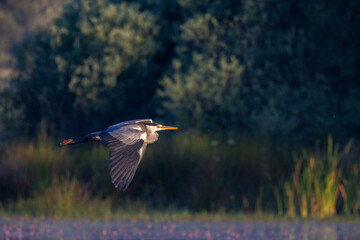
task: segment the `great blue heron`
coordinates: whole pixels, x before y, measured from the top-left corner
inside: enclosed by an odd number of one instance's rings
[[[96,132],[89,134],[78,140],[69,139],[63,141],[60,145],[62,146],[90,141],[104,141],[110,150],[109,157],[110,172],[112,181],[113,184],[121,190],[125,191],[128,187],[134,176],[137,168],[145,152],[147,145],[153,143],[158,140],[159,134],[155,131],[166,130],[174,130],[178,127],[164,126],[160,124],[154,123],[152,119],[140,119],[138,120],[132,120],[120,123],[110,126],[103,131]]]

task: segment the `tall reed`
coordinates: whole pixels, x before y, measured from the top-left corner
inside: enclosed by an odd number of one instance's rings
[[[303,217],[312,216],[317,216],[324,217],[334,215],[336,212],[336,204],[340,197],[345,198],[344,192],[340,189],[344,187],[341,182],[343,178],[343,172],[339,165],[340,160],[344,154],[348,153],[350,148],[350,144],[340,153],[338,145],[334,145],[331,137],[328,138],[328,145],[326,154],[317,154],[319,155],[310,154],[305,149],[300,156],[294,154],[295,164],[294,171],[290,180],[286,181],[284,185],[284,197],[287,214],[291,216],[299,215]]]

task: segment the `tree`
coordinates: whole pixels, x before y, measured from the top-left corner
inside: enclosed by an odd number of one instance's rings
[[[189,82],[201,82],[197,79],[202,79],[201,83],[193,86],[209,86],[208,72],[214,74],[221,69],[211,71],[212,64],[208,64],[208,71],[204,71],[194,59],[210,59],[217,66],[221,58],[235,58],[244,69],[240,77],[236,102],[240,102],[239,109],[231,112],[235,115],[231,119],[238,119],[237,126],[246,125],[249,132],[277,138],[284,136],[287,142],[312,142],[317,139],[326,139],[327,133],[333,133],[336,138],[340,137],[345,140],[351,135],[359,133],[360,124],[353,120],[355,115],[360,114],[360,103],[359,69],[356,65],[360,63],[359,40],[357,36],[360,31],[356,11],[360,6],[353,1],[339,2],[322,1],[315,3],[308,1],[260,1],[248,0],[239,2],[235,1],[201,1],[185,1],[180,1],[187,19],[180,27],[181,33],[176,45],[176,54],[172,68],[162,82],[163,91],[159,95],[163,97],[165,112],[173,113],[176,118],[187,116],[187,123],[194,122],[198,119],[209,119],[214,116],[214,111],[194,111],[199,114],[189,114],[189,106],[196,106],[199,100],[194,97],[188,97],[186,105],[179,96],[187,95]],[[202,106],[211,105],[214,109],[218,107],[210,96],[203,100]],[[200,87],[196,90],[204,95],[212,93],[208,89]],[[218,126],[210,123],[209,129],[216,130]],[[228,124],[228,131],[235,124]],[[227,82],[226,78],[216,80]],[[196,71],[196,81],[193,76]]]
[[[227,132],[244,130],[256,136],[283,137],[289,142],[312,142],[318,139],[325,139],[330,131],[336,139],[340,137],[345,140],[360,133],[360,122],[353,120],[360,114],[359,55],[359,4],[355,1],[289,1],[251,0],[238,1],[202,0],[197,1],[183,0],[139,0],[133,1],[119,0],[73,1],[64,8],[61,16],[51,23],[49,27],[32,32],[17,48],[17,60],[16,75],[2,102],[9,98],[10,105],[22,116],[24,128],[35,134],[42,122],[54,129],[83,131],[102,127],[120,120],[137,117],[153,117],[172,118],[184,127],[194,127],[213,131],[221,128]]]
[[[135,116],[141,116],[148,112],[148,107],[156,90],[157,82],[154,76],[160,68],[152,61],[161,47],[161,43],[157,41],[159,28],[155,23],[156,18],[149,12],[139,10],[139,6],[125,3],[113,4],[105,0],[93,1],[84,0],[79,2],[75,1],[65,6],[61,15],[46,29],[37,30],[21,43],[17,50],[17,76],[13,79],[11,88],[14,89],[17,108],[23,110],[30,134],[36,132],[41,122],[55,129],[76,129],[102,127],[115,121]]]
[[[198,54],[194,54],[192,64],[185,73],[181,72],[181,63],[174,60],[174,67],[177,71],[172,76],[173,80],[166,76],[163,82],[164,90],[158,93],[169,100],[164,102],[164,106],[175,114],[176,119],[182,123],[182,124],[198,128],[225,129],[232,125],[232,130],[239,130],[241,126],[240,124],[244,116],[243,109],[243,104],[239,95],[241,87],[241,77],[244,68],[235,57],[231,56],[229,59],[225,56],[221,56],[218,60],[211,58],[207,58]]]

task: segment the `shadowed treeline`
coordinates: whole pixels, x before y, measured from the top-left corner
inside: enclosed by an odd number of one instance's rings
[[[231,0],[135,0],[76,0],[61,4],[57,1],[36,0],[38,8],[27,8],[24,0],[0,1],[0,33],[6,35],[0,50],[0,185],[1,211],[66,216],[80,216],[88,214],[87,209],[95,216],[111,215],[124,210],[124,205],[130,208],[169,209],[187,209],[191,211],[217,211],[268,212],[289,216],[330,216],[336,214],[359,214],[359,187],[360,80],[360,14],[360,3],[354,0],[341,1]],[[118,193],[111,184],[107,163],[107,149],[94,144],[59,149],[58,144],[63,138],[77,137],[121,121],[139,118],[152,118],[158,122],[177,125],[181,129],[170,135],[162,134],[158,143],[150,145],[127,193]],[[21,26],[19,33],[14,26]]]
[[[281,143],[312,144],[318,140],[325,141],[329,133],[342,142],[347,142],[351,137],[359,135],[360,123],[354,120],[360,115],[359,60],[359,5],[358,1],[274,1],[270,0],[220,1],[185,1],[181,0],[161,1],[136,1],[85,0],[71,2],[63,8],[62,14],[45,27],[34,31],[14,47],[14,63],[10,86],[1,92],[0,125],[2,135],[21,137],[25,135],[36,136],[39,130],[55,133],[83,134],[123,120],[152,117],[179,123],[183,129],[197,129],[203,132],[215,131],[227,134],[242,132],[260,138],[287,139]]]

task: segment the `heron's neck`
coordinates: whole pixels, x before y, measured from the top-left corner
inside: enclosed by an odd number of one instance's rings
[[[154,132],[148,132],[147,135],[147,137],[145,141],[148,145],[149,144],[153,143],[157,141],[159,136],[158,133]]]

